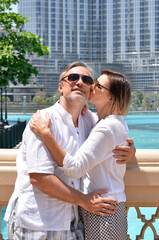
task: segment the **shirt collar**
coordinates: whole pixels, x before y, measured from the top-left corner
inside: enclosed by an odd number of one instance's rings
[[[56,102],[54,106],[59,113],[59,114],[62,118],[63,120],[67,125],[75,128],[74,123],[73,125],[72,115],[65,110],[59,103],[60,102]]]

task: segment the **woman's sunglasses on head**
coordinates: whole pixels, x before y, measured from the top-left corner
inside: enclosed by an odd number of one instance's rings
[[[75,82],[79,80],[81,78],[83,82],[84,83],[88,85],[92,85],[94,83],[93,79],[89,76],[85,75],[81,75],[76,73],[71,73],[73,74],[70,74],[62,78],[61,81],[63,81],[66,77],[68,81],[71,82]]]

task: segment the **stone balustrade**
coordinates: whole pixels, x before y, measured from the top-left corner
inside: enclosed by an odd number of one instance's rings
[[[126,194],[127,198],[126,206],[128,212],[130,207],[134,207],[137,213],[137,217],[144,223],[141,229],[140,234],[136,236],[136,240],[144,239],[144,235],[147,228],[150,227],[153,233],[154,237],[153,239],[155,240],[159,239],[159,235],[157,235],[157,231],[153,224],[157,218],[159,220],[159,149],[153,150],[149,150],[136,150],[136,157],[132,161],[127,164],[127,169],[125,177]],[[15,181],[16,177],[16,157],[18,150],[16,149],[1,149],[0,152],[0,212],[3,207],[7,205],[9,199],[13,191]],[[141,214],[140,207],[156,207],[156,213],[151,216],[151,219],[146,219],[145,215]],[[3,240],[3,236],[0,234],[0,240]],[[127,239],[130,239],[129,235]]]

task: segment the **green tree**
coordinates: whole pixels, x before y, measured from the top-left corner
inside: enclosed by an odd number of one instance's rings
[[[46,103],[53,103],[53,97],[48,97],[45,99]]]
[[[132,92],[131,97],[131,104],[134,109],[142,106],[142,101],[143,103],[144,96],[142,92],[142,91],[139,90],[137,91]]]
[[[159,107],[159,94],[158,92],[157,97],[156,106]]]
[[[143,107],[145,108],[145,110],[152,108],[153,108],[154,104],[152,101],[153,98],[152,93],[149,93],[145,94],[145,95],[143,103]]]
[[[2,98],[2,102],[6,102],[4,101],[10,102],[10,98],[8,96],[7,99],[4,95]],[[0,102],[1,100],[1,95],[0,97]]]
[[[60,92],[57,88],[57,90],[54,94],[55,98],[56,96],[56,100],[57,102],[60,98],[61,93]]]
[[[41,43],[41,39],[37,36],[29,32],[22,31],[22,26],[29,20],[21,15],[13,12],[10,12],[11,8],[11,4],[16,4],[20,1],[16,0],[0,0],[0,28],[2,29],[2,33],[0,33],[0,86],[4,86],[8,85],[9,80],[13,82],[16,81],[25,85],[28,83],[28,80],[33,73],[36,76],[38,73],[37,68],[33,66],[29,63],[30,59],[25,56],[28,55],[37,54],[37,56],[42,56],[46,54],[49,54],[49,50],[47,46],[43,46]]]
[[[33,104],[34,103],[40,104],[43,100],[43,97],[39,96],[34,96],[32,102],[33,100]]]

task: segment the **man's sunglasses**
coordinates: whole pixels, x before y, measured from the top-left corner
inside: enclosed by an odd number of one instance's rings
[[[102,87],[103,88],[109,91],[110,92],[111,92],[110,89],[107,88],[99,83],[100,82],[96,79],[94,82],[94,86],[100,88]]]
[[[71,82],[75,82],[79,80],[80,78],[80,76],[83,82],[84,83],[88,85],[92,85],[93,84],[93,80],[90,76],[77,74],[75,73],[71,73],[73,74],[70,74],[62,78],[61,81],[63,81],[66,77],[68,81]]]

